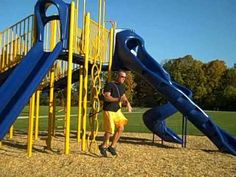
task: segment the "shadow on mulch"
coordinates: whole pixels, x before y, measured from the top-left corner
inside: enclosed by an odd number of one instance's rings
[[[169,149],[176,149],[177,147],[170,146],[163,144],[164,143],[160,140],[156,140],[154,141],[151,139],[143,138],[131,137],[121,136],[120,140],[118,141],[121,143],[137,145],[152,146]],[[4,145],[18,149],[26,150],[27,148],[27,144],[23,144],[20,142],[8,140],[5,140],[3,143]],[[40,146],[39,148],[35,147],[33,147],[33,150],[38,152],[45,153],[51,153],[62,154],[56,150],[49,149],[49,151],[46,146]],[[63,132],[56,132],[55,136],[53,136],[53,138],[57,138],[58,137],[57,141],[62,142],[65,140],[59,138],[64,136]],[[47,138],[47,132],[41,132],[40,131],[39,136],[41,140],[46,140]],[[27,133],[26,131],[16,130],[18,131],[14,131],[15,136],[20,135],[26,135],[27,137]],[[71,132],[71,134],[70,138],[75,139],[73,138],[77,138],[77,133],[75,132]],[[100,136],[96,136],[96,141],[103,141],[103,137],[102,135]],[[86,135],[86,139],[87,141],[87,136],[89,135]],[[91,156],[96,156],[96,154],[95,154]]]
[[[122,143],[128,144],[139,145],[143,145],[154,146],[162,148],[174,149],[177,147],[171,147],[161,143],[161,139],[160,141],[159,139],[160,143],[156,143],[157,140],[153,142],[152,140],[143,138],[129,137],[120,137],[119,142]],[[98,136],[97,135],[96,140],[101,141],[103,140],[103,136]]]
[[[199,149],[210,154],[215,153],[219,153],[221,151],[217,150],[213,150],[205,149]],[[197,150],[199,150],[198,148]],[[222,151],[221,153],[223,153]]]
[[[13,139],[14,140],[9,139],[5,139],[2,143],[3,145],[9,147],[13,149],[23,150],[27,150],[27,142],[23,142],[17,141]],[[47,149],[47,146],[37,145],[38,146],[33,146],[32,149],[33,151],[37,151],[38,152],[50,154],[50,153],[54,153],[61,154],[58,150],[51,149]],[[27,132],[25,131],[20,130],[16,130],[15,132],[14,130],[14,136],[26,136],[22,139],[27,139]],[[40,133],[40,135],[39,135],[41,140],[46,140],[46,138],[44,138],[48,135],[44,133]]]
[[[3,142],[3,145],[6,146],[16,149],[25,150],[27,150],[27,144],[22,144],[21,142],[13,141],[9,141],[7,140]],[[35,147],[31,148],[35,151],[43,153],[54,153],[61,154],[56,150],[50,149],[48,150],[46,146],[40,146],[40,148]]]

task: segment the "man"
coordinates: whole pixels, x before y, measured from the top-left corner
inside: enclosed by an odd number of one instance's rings
[[[132,108],[125,94],[125,88],[123,84],[126,78],[126,73],[123,71],[119,71],[118,74],[117,78],[115,82],[111,82],[106,85],[104,89],[104,103],[103,107],[104,113],[104,130],[105,132],[103,142],[99,147],[100,152],[102,156],[107,157],[107,151],[109,151],[113,156],[117,155],[116,148],[115,150],[118,141],[120,137],[123,132],[124,128],[128,121],[125,117],[121,111],[120,103],[121,105],[121,103],[125,104],[128,109],[129,112],[132,112]],[[114,134],[113,139],[110,146],[107,144],[112,134]],[[115,128],[117,129],[115,133]]]

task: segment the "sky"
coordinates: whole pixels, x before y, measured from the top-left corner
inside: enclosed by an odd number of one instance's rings
[[[149,54],[160,63],[168,59],[180,58],[186,55],[192,55],[194,59],[200,60],[205,63],[217,59],[224,60],[228,67],[233,67],[233,64],[236,63],[236,0],[145,0],[106,0],[106,20],[113,20],[117,22],[119,28],[126,28],[134,30],[137,34],[143,38],[145,42],[145,47]],[[33,13],[33,11],[36,0],[0,0],[0,32],[27,16]],[[91,17],[97,21],[97,16],[98,0],[87,0],[87,10],[91,12]],[[70,0],[65,0],[65,2],[70,2]]]

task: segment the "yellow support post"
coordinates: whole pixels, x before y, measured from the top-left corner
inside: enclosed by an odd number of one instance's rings
[[[26,45],[27,50],[27,54],[28,53],[30,46],[29,47],[30,41],[30,35],[29,37],[30,33],[30,21],[28,18],[27,23],[28,21],[27,26],[27,33],[26,31],[27,41],[26,43],[27,47]]]
[[[13,61],[14,59],[13,63],[15,64],[17,61],[17,34],[14,35],[13,49]]]
[[[88,71],[89,53],[89,49],[90,25],[90,13],[87,13],[85,21],[85,50],[84,67],[84,85],[83,92],[84,90],[83,97],[83,111],[82,128],[82,142],[81,147],[82,145],[82,151],[85,151],[86,147],[86,125],[87,107],[87,93],[88,87],[87,89],[88,79]]]
[[[105,22],[106,10],[106,0],[103,0],[103,13],[102,26],[104,27],[105,26]]]
[[[55,129],[56,123],[56,97],[54,93],[53,95],[53,109],[52,124],[52,131],[51,129],[52,133],[52,136],[55,136],[56,127]],[[56,66],[53,67],[55,68],[54,72],[55,74]]]
[[[5,56],[6,54],[5,47],[6,49],[5,45],[6,47],[6,42],[5,37],[6,39],[5,34],[5,32],[2,33],[3,37],[3,43],[2,47],[3,45],[2,50],[2,61],[1,66],[2,64],[2,70],[5,70],[5,65],[6,61],[4,60],[6,60]]]
[[[36,20],[36,16],[34,15],[32,19],[32,28],[33,26],[32,31],[32,45],[30,46],[33,46],[35,44],[36,40],[36,35],[37,31],[35,30],[37,29],[36,25],[37,27],[36,23],[37,25]]]
[[[98,21],[98,35],[97,50],[97,56],[95,59],[96,61],[96,58],[99,60],[100,56],[101,58],[100,52],[101,52],[100,48],[102,47],[100,47],[101,41],[101,26],[102,12],[102,0],[99,0],[99,6]]]
[[[47,149],[51,149],[52,133],[52,126],[53,116],[54,110],[53,112],[54,105],[53,107],[54,91],[54,79],[55,75],[54,71],[54,67],[53,67],[50,72],[50,84],[49,99],[49,108],[48,123],[48,132],[47,145]]]
[[[83,0],[83,13],[82,11],[83,15],[82,32],[82,51],[84,55],[85,52],[85,20],[86,16],[85,18],[86,14],[86,0]]]
[[[48,124],[48,132],[47,145],[47,149],[51,149],[52,133],[53,127],[52,129],[53,124],[53,120],[55,116],[54,113],[55,113],[54,110],[54,91],[55,73],[55,69],[54,64],[50,71],[50,88],[49,103],[49,107]],[[51,34],[50,47],[50,51],[51,49],[52,51],[56,44],[56,21],[52,21],[51,24]]]
[[[81,135],[80,137],[81,129],[81,125],[82,109],[82,97],[83,91],[82,93],[83,87],[83,65],[80,65],[79,78],[79,88],[78,103],[78,119],[77,134],[77,142],[79,143],[81,140]]]
[[[33,138],[33,134],[34,118],[34,114],[35,98],[35,93],[34,93],[31,98],[30,101],[30,109],[29,118],[28,133],[28,142],[27,149],[28,157],[31,157],[32,155]]]
[[[12,139],[13,138],[13,134],[14,126],[13,124],[10,128],[9,133],[9,139]]]
[[[9,63],[10,59],[9,60],[10,52],[10,29],[8,29],[7,32],[7,39],[6,52],[6,67],[9,67]]]
[[[17,38],[17,45],[16,43],[17,49],[17,54],[18,56],[22,56],[21,51],[21,38],[19,35]],[[18,62],[20,59],[20,57],[18,57]]]
[[[2,72],[2,63],[3,57],[3,53],[2,50],[3,52],[2,48],[3,50],[2,39],[3,33],[0,33],[0,72]]]
[[[37,141],[38,140],[39,126],[39,115],[40,101],[40,95],[41,91],[39,90],[37,90],[36,95],[36,105],[35,112],[36,110],[35,115],[35,140]]]
[[[114,34],[116,26],[114,22],[112,22],[112,27],[110,31],[110,45],[109,50],[110,48],[109,54],[109,58],[108,73],[108,82],[112,81],[111,80],[111,70],[113,57],[114,43]]]
[[[76,7],[75,7],[77,11],[79,10],[79,0],[76,0]],[[78,14],[77,14],[78,15]],[[78,16],[77,16],[78,17]],[[77,20],[78,20],[78,19]]]
[[[74,35],[74,25],[75,21],[74,17],[75,11],[75,5],[73,1],[72,1],[71,5],[70,18],[70,27],[69,40],[68,63],[68,70],[67,87],[67,97],[66,114],[66,128],[65,145],[65,154],[69,154],[69,150],[70,132],[70,123],[71,105],[71,100],[72,76],[72,63],[73,55],[74,41],[73,43]]]
[[[10,64],[11,66],[14,62],[14,57],[13,59],[14,54],[13,51],[14,53],[13,49],[14,45],[13,47],[14,43],[14,38],[13,40],[14,34],[12,30],[11,33],[11,37],[10,50]]]

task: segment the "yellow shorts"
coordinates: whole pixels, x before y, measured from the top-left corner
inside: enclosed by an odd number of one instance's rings
[[[121,109],[120,109],[116,112],[108,111],[104,111],[104,131],[109,133],[113,134],[115,130],[115,126],[117,128],[120,126],[125,125],[129,122],[128,121],[121,111]]]

